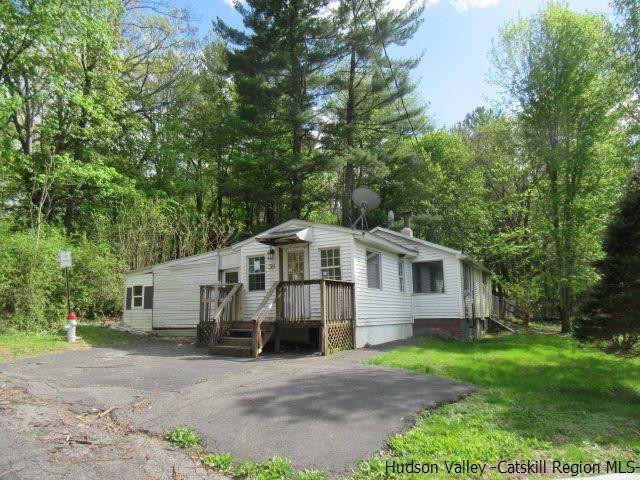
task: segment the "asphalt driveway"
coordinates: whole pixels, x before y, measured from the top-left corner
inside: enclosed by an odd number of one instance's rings
[[[117,407],[113,412],[117,421],[159,434],[170,428],[179,426],[195,428],[202,436],[207,450],[233,453],[238,460],[265,460],[277,455],[288,457],[297,469],[321,469],[336,473],[348,472],[359,461],[385,448],[389,436],[410,427],[419,411],[442,403],[455,401],[472,391],[471,387],[451,380],[403,370],[364,365],[362,361],[396,345],[390,344],[379,348],[338,353],[331,356],[283,356],[267,355],[257,360],[228,358],[211,356],[189,344],[156,340],[113,347],[71,351],[26,359],[0,365],[0,384],[20,387],[38,398],[71,404],[74,411],[83,413]]]

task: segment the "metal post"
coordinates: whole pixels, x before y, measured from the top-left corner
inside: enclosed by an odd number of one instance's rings
[[[69,273],[69,268],[65,268],[65,277],[66,285],[67,305],[67,313],[70,314],[71,312],[70,290]]]

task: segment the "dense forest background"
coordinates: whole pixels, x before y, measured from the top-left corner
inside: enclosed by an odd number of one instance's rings
[[[597,14],[577,13],[553,2],[533,16],[504,26],[494,44],[492,80],[503,87],[502,107],[480,106],[453,128],[435,131],[410,76],[420,59],[393,56],[422,24],[424,6],[410,1],[404,10],[391,10],[388,0],[252,0],[236,4],[246,26],[241,32],[217,20],[206,39],[197,38],[188,12],[156,0],[11,0],[0,5],[0,318],[19,328],[55,327],[64,319],[65,300],[58,251],[73,250],[74,307],[85,318],[115,314],[122,308],[122,278],[124,271],[217,248],[292,218],[351,226],[355,212],[348,198],[355,187],[365,185],[381,193],[382,207],[368,215],[369,227],[385,223],[386,211],[411,212],[416,236],[470,252],[495,272],[497,287],[540,318],[559,319],[567,331],[587,289],[599,279],[593,265],[602,255],[603,233],[637,160],[640,80],[640,6],[638,0],[615,0],[615,20]]]

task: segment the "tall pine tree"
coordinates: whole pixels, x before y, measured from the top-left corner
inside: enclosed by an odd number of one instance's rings
[[[422,22],[423,3],[410,2],[402,9],[391,9],[389,0],[341,0],[338,12],[340,61],[332,76],[332,86],[337,90],[337,97],[330,105],[330,120],[324,145],[343,159],[342,168],[341,223],[345,226],[351,226],[353,210],[351,195],[356,185],[357,167],[377,160],[368,157],[380,152],[380,148],[390,136],[400,137],[422,127],[422,109],[413,105],[407,98],[415,89],[409,78],[409,72],[418,65],[419,58],[403,59],[393,59],[388,56],[388,49],[394,46],[403,46],[414,34]]]
[[[250,0],[245,3],[236,2],[236,8],[242,17],[246,32],[231,28],[218,18],[217,30],[229,43],[228,60],[229,70],[234,79],[241,106],[240,112],[247,128],[255,138],[264,139],[263,144],[272,142],[274,137],[281,136],[290,147],[284,160],[280,154],[274,156],[284,174],[289,177],[291,195],[289,208],[291,217],[300,217],[303,207],[303,191],[305,179],[309,173],[320,168],[319,162],[314,162],[315,136],[321,116],[322,98],[327,86],[326,74],[330,64],[335,59],[334,42],[335,38],[334,25],[330,13],[328,0]]]

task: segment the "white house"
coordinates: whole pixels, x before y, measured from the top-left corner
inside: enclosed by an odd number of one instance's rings
[[[483,325],[482,321],[492,314],[490,271],[461,252],[413,237],[407,228],[403,233],[379,227],[366,231],[296,220],[291,220],[224,249],[180,259],[129,272],[126,276],[126,288],[123,320],[124,326],[147,331],[153,330],[194,335],[199,324],[212,328],[213,340],[208,339],[214,353],[244,354],[250,351],[256,356],[272,338],[277,350],[281,341],[295,341],[319,345],[324,353],[344,348],[362,347],[410,337],[418,330],[429,329],[458,338],[474,336]]]

